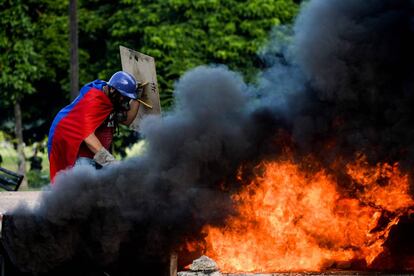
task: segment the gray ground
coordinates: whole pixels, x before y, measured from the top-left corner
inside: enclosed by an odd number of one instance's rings
[[[4,213],[8,210],[11,210],[18,206],[19,202],[24,202],[30,206],[35,206],[41,193],[36,191],[37,192],[32,191],[34,192],[0,192],[0,213]]]

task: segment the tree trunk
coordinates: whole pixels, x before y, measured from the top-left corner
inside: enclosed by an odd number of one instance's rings
[[[26,174],[26,158],[24,152],[23,127],[22,129],[22,117],[20,103],[17,101],[14,105],[15,128],[15,135],[17,142],[18,167],[18,173],[24,175]],[[20,187],[20,189],[27,190],[28,188],[27,180],[25,177]]]
[[[78,48],[78,31],[77,8],[77,0],[70,0],[69,12],[70,14],[70,72],[71,94],[72,100],[78,96],[79,92],[79,71]]]

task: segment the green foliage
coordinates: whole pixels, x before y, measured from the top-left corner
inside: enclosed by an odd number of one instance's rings
[[[248,80],[253,80],[259,68],[263,65],[257,53],[261,46],[267,42],[269,32],[275,25],[291,23],[298,10],[298,5],[291,0],[250,0],[246,1],[236,0],[154,0],[123,0],[118,2],[93,0],[82,2],[80,12],[80,34],[82,51],[80,72],[82,84],[97,78],[108,79],[113,72],[121,69],[119,54],[119,45],[123,45],[152,56],[156,59],[158,78],[160,89],[162,109],[168,109],[172,103],[174,83],[184,72],[199,65],[212,63],[225,64],[232,69],[242,72]],[[137,138],[129,131],[122,128],[114,141],[114,151],[124,156],[125,147]]]
[[[117,133],[114,137],[114,139],[112,145],[113,153],[119,155],[124,159],[127,155],[127,148],[131,145],[132,145],[138,141],[138,134],[134,131],[123,125],[119,125],[119,130],[118,128]]]
[[[80,86],[97,78],[108,80],[112,73],[121,69],[119,53],[119,45],[123,45],[155,57],[163,110],[168,109],[172,101],[174,83],[185,71],[201,64],[220,63],[243,73],[248,80],[254,80],[256,70],[264,65],[257,53],[266,42],[272,26],[291,23],[298,10],[298,4],[293,0],[87,0],[79,0],[79,8]],[[0,129],[4,130],[6,125],[12,127],[12,105],[15,100],[21,101],[25,134],[29,143],[44,138],[57,111],[69,103],[69,71],[68,12],[69,0],[0,0],[0,109],[4,111],[0,121]],[[126,131],[122,131],[122,139],[130,135]],[[117,140],[119,147],[125,146]]]
[[[35,89],[32,83],[40,76],[39,68],[39,64],[40,59],[35,50],[34,43],[34,25],[29,13],[29,7],[24,0],[7,0],[2,3],[2,7],[0,12],[0,96],[2,99],[2,105],[6,106],[13,104],[21,99],[26,93],[33,93]]]
[[[48,174],[42,171],[32,170],[27,172],[25,177],[27,178],[29,188],[34,189],[38,189],[50,183],[49,176]]]
[[[157,64],[158,79],[161,91],[162,108],[168,108],[171,103],[174,82],[187,70],[202,64],[216,63],[225,64],[232,69],[240,71],[249,79],[253,79],[257,70],[262,64],[256,53],[266,40],[269,32],[274,25],[290,23],[298,11],[298,5],[291,0],[251,0],[247,1],[235,0],[160,0],[156,1],[144,0],[131,1],[123,0],[115,7],[109,2],[104,5],[97,6],[95,1],[89,1],[83,5],[81,24],[84,33],[96,47],[96,37],[110,38],[99,42],[104,50],[105,57],[92,63],[97,67],[88,68],[101,72],[100,77],[108,77],[114,71],[120,68],[118,49],[119,45],[124,45],[155,57]],[[95,24],[96,18],[106,18],[102,24]],[[95,38],[91,36],[91,31],[95,32]],[[88,52],[100,55],[98,51]],[[89,62],[94,59],[90,55]]]
[[[42,69],[42,78],[50,82],[56,82],[68,81],[68,76],[63,77],[62,73],[67,74],[69,61],[69,45],[68,41],[69,29],[68,23],[69,24],[67,12],[68,10],[69,0],[44,0],[40,1],[34,1],[33,8],[37,14],[36,23],[36,37],[41,39],[36,39],[35,48],[36,50],[44,61]]]
[[[25,95],[34,93],[37,89],[34,82],[43,78],[48,78],[48,81],[56,81],[56,71],[67,66],[63,65],[68,62],[67,27],[67,20],[66,9],[67,1],[60,1],[44,0],[42,1],[6,0],[1,3],[0,18],[0,94],[3,103],[11,103],[21,100]]]
[[[56,98],[65,97],[65,91],[60,87],[60,83],[67,82],[68,53],[67,0],[12,0],[2,0],[0,6],[0,109],[4,110],[0,119],[0,125],[1,129],[9,132],[13,131],[14,123],[10,124],[13,120],[13,104],[19,100],[22,106],[25,135],[29,131],[29,137],[36,136],[36,133],[43,133],[34,139],[42,139],[44,135],[44,124],[52,118],[54,112],[43,112],[54,105]],[[52,90],[52,86],[58,89]]]
[[[49,182],[49,164],[47,158],[47,154],[44,148],[46,145],[47,141],[45,140],[40,143],[36,143],[31,146],[27,146],[24,148],[25,154],[27,157],[26,168],[28,172],[26,173],[25,177],[28,182],[28,186],[32,189],[37,189],[44,185],[47,185]],[[12,137],[10,137],[5,133],[0,131],[0,155],[4,161],[0,165],[2,167],[12,171],[17,171],[18,155],[17,151],[13,146]],[[42,160],[42,170],[38,171],[30,170],[31,166],[30,160],[33,155],[35,147],[39,149],[37,154]]]

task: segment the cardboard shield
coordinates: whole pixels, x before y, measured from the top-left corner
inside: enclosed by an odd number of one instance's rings
[[[160,99],[155,66],[155,61],[153,57],[146,55],[120,45],[120,51],[122,67],[122,70],[132,74],[141,84],[148,83],[142,90],[138,97],[144,103],[141,103],[136,117],[130,126],[134,130],[138,131],[141,120],[148,115],[160,115],[161,113]]]

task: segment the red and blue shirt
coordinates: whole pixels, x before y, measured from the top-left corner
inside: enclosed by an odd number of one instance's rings
[[[96,80],[85,85],[80,91],[80,95],[69,105],[63,108],[56,116],[52,124],[49,134],[48,147],[48,151],[50,167],[50,175],[52,182],[57,172],[73,166],[79,154],[80,147],[84,139],[97,130],[109,116],[113,110],[113,106],[108,96],[104,93],[103,88],[107,83],[101,80]]]

